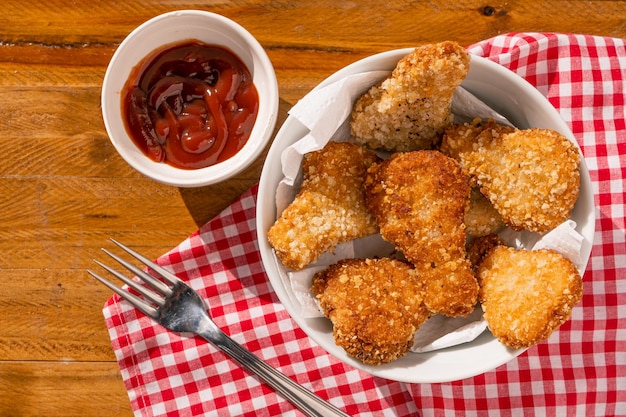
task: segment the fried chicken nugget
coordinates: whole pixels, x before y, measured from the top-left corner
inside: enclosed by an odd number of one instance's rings
[[[484,317],[493,335],[502,343],[512,348],[526,348],[545,340],[560,326],[570,318],[574,305],[578,303],[582,296],[582,281],[578,270],[567,258],[556,252],[548,249],[534,251],[518,250],[501,246],[497,246],[491,250],[480,264],[478,272],[481,284],[480,295]]]
[[[447,41],[439,43],[421,46],[399,61],[391,75],[380,84],[373,87],[355,102],[352,114],[351,131],[357,142],[365,144],[374,149],[383,149],[391,151],[407,151],[432,148],[439,140],[444,130],[452,121],[450,107],[454,91],[468,74],[470,58],[468,52],[455,42]]]
[[[415,332],[428,317],[429,313],[423,303],[417,276],[413,267],[402,261],[385,258],[379,259],[350,259],[341,261],[316,274],[313,279],[312,290],[316,295],[325,314],[333,322],[333,334],[337,345],[345,349],[348,354],[369,365],[378,365],[392,361],[405,355],[412,345]]]
[[[464,219],[466,226],[466,232],[469,237],[480,237],[495,233],[504,226],[504,222],[501,216],[488,199],[481,193],[479,189],[474,187],[471,191],[470,200],[470,204]]]
[[[478,286],[465,251],[466,237],[464,219],[469,200],[470,189],[467,176],[463,173],[457,161],[437,151],[415,151],[393,154],[388,160],[372,165],[368,171],[365,183],[367,205],[371,213],[376,217],[382,237],[396,246],[415,267],[424,287],[424,302],[432,312],[452,316],[464,316],[473,311],[477,298]]]
[[[473,152],[488,143],[490,143],[496,138],[504,134],[514,132],[514,128],[496,123],[492,118],[484,121],[478,117],[469,123],[459,124],[453,124],[445,130],[440,147],[440,151],[449,156],[459,161],[462,167],[465,165],[464,157],[469,153]]]
[[[466,174],[465,156],[475,151],[486,143],[490,143],[494,138],[506,133],[514,132],[514,128],[498,124],[492,119],[486,121],[476,118],[471,123],[455,124],[445,130],[440,148],[441,152],[459,161]],[[488,199],[481,193],[475,178],[470,176],[470,182],[472,189],[470,200],[470,206],[465,216],[466,230],[468,236],[477,237],[488,235],[495,232],[504,226],[502,217]]]
[[[359,144],[330,142],[322,149],[305,155],[303,161],[303,183],[300,191],[292,202],[283,212],[268,232],[268,239],[277,256],[286,267],[296,270],[301,269],[314,262],[325,252],[331,251],[340,243],[377,233],[379,228],[365,206],[363,182],[367,168],[380,158]]]
[[[528,230],[541,233],[551,230],[570,217],[580,189],[579,156],[578,150],[572,142],[555,131],[544,129],[517,130],[496,137],[491,141],[485,141],[484,145],[473,152],[466,153],[462,158],[462,164],[470,176],[474,177],[479,185],[482,193],[489,199],[508,226],[514,230]]]
[[[499,245],[506,246],[506,243],[496,234],[488,234],[490,235],[481,236],[474,239],[467,245],[467,253],[473,270],[478,279],[478,267],[486,255],[490,252],[492,248]]]

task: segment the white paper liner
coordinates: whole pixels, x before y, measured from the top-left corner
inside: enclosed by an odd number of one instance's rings
[[[372,86],[390,74],[386,71],[377,71],[352,75],[309,93],[290,110],[289,114],[309,129],[309,133],[283,151],[281,160],[284,177],[278,186],[276,194],[277,217],[292,202],[299,187],[301,161],[304,154],[323,148],[328,141],[350,141],[349,120],[354,101]],[[339,245],[332,253],[325,254],[314,264],[300,271],[287,270],[283,280],[287,291],[294,306],[298,307],[302,318],[324,317],[317,300],[310,290],[313,274],[342,259],[389,256],[395,248],[376,234],[368,237]],[[412,352],[426,352],[471,342],[488,327],[478,306],[473,313],[464,318],[450,318],[438,315],[431,318],[417,330]],[[575,229],[576,222],[569,220],[543,236],[530,232],[515,232],[507,228],[501,233],[501,237],[510,245],[519,249],[531,249],[550,248],[560,252],[580,268],[581,263],[580,254],[583,238]],[[477,117],[484,119],[492,118],[499,123],[512,126],[510,122],[460,86],[456,91],[452,103],[452,111],[457,123],[470,121]],[[279,270],[286,270],[277,259]]]
[[[421,326],[415,334],[414,343],[410,350],[417,353],[433,351],[457,345],[471,341],[478,337],[487,327],[487,323],[482,317],[482,311],[478,306],[468,317],[451,318],[440,315],[433,316]]]

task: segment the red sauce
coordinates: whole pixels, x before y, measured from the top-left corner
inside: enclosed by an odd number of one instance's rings
[[[139,148],[154,161],[167,163],[178,168],[189,169],[203,168],[228,159],[244,146],[249,137],[258,112],[258,95],[249,71],[239,58],[225,48],[191,40],[175,44],[154,52],[134,68],[129,79],[124,86],[122,108],[128,133]]]

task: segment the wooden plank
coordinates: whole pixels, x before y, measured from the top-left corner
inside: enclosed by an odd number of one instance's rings
[[[25,7],[16,1],[4,5],[0,24],[3,29],[2,43],[19,44],[28,42],[64,46],[117,43],[140,23],[158,14],[182,8],[194,8],[217,12],[233,19],[245,27],[267,47],[294,45],[299,47],[330,48],[349,50],[372,47],[372,40],[387,47],[394,44],[405,45],[453,38],[463,43],[470,43],[507,31],[545,31],[570,32],[574,29],[580,33],[599,34],[619,37],[623,32],[623,18],[626,7],[623,1],[554,1],[550,2],[516,1],[488,3],[477,1],[442,1],[436,2],[391,0],[377,7],[363,1],[323,3],[318,1],[269,3],[260,0],[243,2],[225,1],[215,4],[199,3],[175,4],[140,2],[94,2],[83,0],[67,3],[61,0],[52,0]]]
[[[10,269],[2,271],[1,279],[3,290],[0,294],[0,316],[7,318],[0,327],[0,361],[48,361],[53,360],[65,362],[102,361],[115,361],[102,313],[102,307],[112,293],[81,269],[46,272],[38,269],[22,270]]]
[[[142,178],[83,178],[65,177],[59,178],[41,177],[37,178],[4,178],[0,183],[0,254],[0,267],[8,269],[0,272],[0,277],[10,269],[50,269],[83,268],[90,264],[89,260],[108,237],[114,237],[138,249],[171,248],[225,208],[255,182],[256,178],[243,179],[219,186],[184,190],[157,184],[150,180]],[[133,198],[128,198],[129,193],[133,194]]]
[[[88,416],[127,417],[132,415],[129,399],[123,384],[118,366],[115,362],[74,362],[69,361],[52,362],[0,361],[0,415],[8,417],[65,417]]]

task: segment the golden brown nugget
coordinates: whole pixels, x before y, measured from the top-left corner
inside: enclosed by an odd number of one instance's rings
[[[453,124],[445,130],[440,147],[440,151],[449,156],[459,161],[463,168],[465,155],[478,149],[501,135],[515,131],[514,128],[496,123],[492,118],[484,121],[478,117],[471,122],[462,124]]]
[[[439,140],[444,130],[452,121],[450,108],[454,91],[461,83],[469,70],[470,55],[457,43],[448,41],[417,47],[408,55],[400,60],[390,76],[380,84],[373,87],[356,101],[352,112],[351,131],[357,142],[365,144],[374,149],[383,149],[391,151],[406,151],[432,148]]]
[[[424,302],[432,312],[452,316],[464,316],[472,312],[477,298],[478,286],[465,251],[466,237],[464,219],[469,200],[470,189],[467,176],[463,173],[457,161],[437,151],[415,151],[394,154],[388,160],[372,165],[368,171],[365,184],[367,205],[379,224],[381,236],[396,246],[415,267],[424,287]]]
[[[383,258],[381,259],[352,259],[340,261],[315,275],[311,289],[316,294],[324,313],[333,322],[333,334],[337,345],[345,349],[348,354],[369,365],[378,365],[392,361],[405,355],[412,345],[415,332],[430,315],[423,303],[417,276],[411,265],[401,261]]]
[[[491,250],[480,264],[478,272],[481,284],[480,295],[484,317],[493,335],[502,343],[512,348],[527,348],[548,338],[552,332],[570,318],[574,306],[582,298],[582,281],[578,269],[566,258],[553,250],[540,250],[534,251],[518,250],[501,246],[497,246]]]
[[[504,134],[513,132],[515,129],[511,127],[498,124],[492,118],[485,121],[479,118],[475,118],[471,123],[458,124],[454,124],[445,130],[440,147],[440,151],[458,161],[465,173],[469,175],[466,160],[466,156],[473,152],[490,143],[496,138]],[[470,175],[470,183],[472,187],[478,187],[477,179]]]
[[[277,256],[286,267],[299,270],[316,261],[323,253],[331,251],[340,243],[377,233],[378,227],[373,217],[369,213],[364,203],[364,194],[363,182],[367,168],[378,159],[376,155],[362,146],[351,143],[329,142],[322,150],[306,154],[303,160],[303,183],[299,193],[268,231],[268,239]]]
[[[514,230],[528,230],[540,233],[546,232],[554,228],[570,217],[580,189],[579,154],[575,145],[565,137],[554,131],[543,129],[526,129],[500,135],[476,150],[465,155],[462,163],[470,176],[475,178],[482,192],[491,202],[502,217],[505,223]]]
[[[488,199],[476,188],[472,188],[469,207],[465,215],[466,232],[469,237],[477,237],[484,236],[495,233],[505,226],[501,216]]]
[[[490,235],[481,236],[474,239],[467,245],[467,253],[475,275],[479,278],[477,273],[478,267],[484,258],[490,251],[494,247],[499,245],[506,246],[506,244],[497,234],[488,234]],[[480,279],[479,281],[478,280],[480,286]]]

